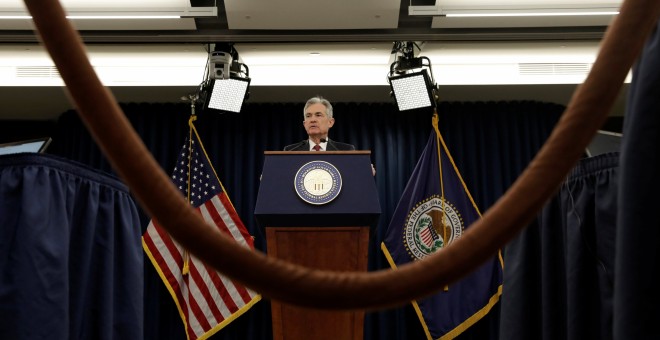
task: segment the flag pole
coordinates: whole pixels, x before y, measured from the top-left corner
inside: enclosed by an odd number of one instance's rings
[[[441,152],[440,143],[437,142],[439,139],[440,134],[438,126],[439,117],[436,108],[434,108],[434,113],[432,119],[432,123],[434,130],[436,134],[436,144],[438,160],[439,175],[439,179],[441,194],[441,204],[442,216],[441,221],[443,240],[443,247],[447,246],[446,231],[446,225],[444,217],[444,199],[445,201],[444,194],[443,171],[441,159]]]
[[[439,119],[436,106],[434,109],[434,113],[432,119],[432,123],[436,136],[436,144],[438,160],[439,178],[440,187],[441,195],[441,223],[443,242],[443,248],[447,247],[449,244],[447,237],[447,226],[445,220],[445,197],[444,193],[443,172],[441,157],[441,149],[439,141],[440,139],[440,134],[438,125]],[[448,285],[445,285],[443,289],[445,291],[449,291]]]
[[[188,145],[189,151],[188,155],[187,174],[188,179],[187,182],[188,187],[187,190],[187,195],[186,199],[190,204],[190,174],[192,147],[192,134],[194,127],[193,123],[197,118],[195,111],[195,106],[197,99],[197,94],[193,94],[188,96],[191,106],[191,114],[188,123],[189,128]],[[190,260],[190,255],[188,251],[184,247],[183,252],[183,262],[182,275],[188,275],[190,268],[189,264]]]

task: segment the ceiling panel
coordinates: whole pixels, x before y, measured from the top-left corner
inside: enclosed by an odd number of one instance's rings
[[[310,0],[144,0],[140,1],[128,0],[61,0],[66,9],[117,10],[125,11],[190,7],[217,7],[218,15],[214,17],[148,20],[77,20],[73,22],[87,43],[175,43],[198,42],[214,43],[219,41],[246,42],[349,42],[410,40],[437,41],[483,40],[588,39],[600,39],[610,18],[560,18],[548,20],[544,18],[526,19],[506,19],[442,18],[427,16],[409,15],[409,7],[414,6],[531,6],[575,6],[599,4],[618,7],[622,0],[580,0],[576,1],[556,0],[502,0],[336,0],[332,1]],[[0,20],[0,42],[35,42],[37,39],[28,20]],[[1,0],[0,11],[24,7],[22,0]]]
[[[398,27],[400,0],[273,0],[269,1],[251,0],[224,0],[229,29],[251,29],[303,30],[312,29],[316,30],[331,29],[385,29]]]
[[[82,31],[142,31],[165,30],[196,30],[195,20],[191,18],[183,18],[181,19],[173,19],[127,20],[71,20],[75,29]],[[31,20],[28,19],[24,20],[0,20],[0,30],[33,30],[34,28]]]
[[[578,5],[593,6],[619,6],[624,0],[533,0],[535,1],[527,0],[436,0],[436,5],[440,6],[459,7],[499,6],[527,6],[532,5],[542,7],[558,7],[563,5],[572,6]],[[417,5],[416,1],[411,1],[411,5]]]
[[[134,30],[138,31],[147,30],[196,30],[195,20],[191,18],[181,18],[179,19],[130,19],[126,20],[118,19],[110,20],[88,19],[82,19],[70,20],[77,30],[90,31],[129,31]],[[186,8],[191,6],[189,0],[99,0],[90,1],[84,0],[59,0],[65,11],[76,10],[81,10],[100,13],[110,11],[118,11],[128,13],[156,11],[160,10]],[[0,20],[0,30],[33,30],[31,19],[12,19],[10,20]],[[23,1],[19,0],[1,0],[0,5],[0,17],[3,11],[15,11],[19,10],[28,14]]]
[[[597,26],[606,26],[613,20],[614,15],[572,15],[568,16],[543,16],[521,17],[516,16],[496,17],[447,17],[437,16],[433,17],[432,28],[515,28],[527,27],[531,28],[546,27],[574,27]],[[485,10],[500,10],[504,13],[508,10],[522,9],[537,10],[541,12],[556,12],[560,10],[565,10],[589,8],[619,8],[623,0],[542,0],[538,1],[520,0],[504,0],[500,1],[490,0],[437,0],[435,6],[444,10],[460,10],[464,12],[477,12]]]
[[[128,9],[133,8],[162,8],[185,7],[191,6],[190,0],[141,0],[137,1],[133,0],[95,0],[91,1],[87,0],[60,0],[60,2],[64,8],[124,8]],[[25,8],[24,1],[22,0],[3,0],[0,3],[0,9],[7,8]]]
[[[607,26],[615,16],[609,15],[606,16],[589,16],[579,17],[575,16],[557,17],[510,17],[505,19],[496,17],[468,17],[464,18],[452,17],[434,17],[431,28],[516,28],[533,27],[537,28],[542,27],[578,27],[601,26]]]

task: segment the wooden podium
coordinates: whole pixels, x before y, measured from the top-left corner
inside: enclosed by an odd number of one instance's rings
[[[268,255],[313,268],[341,271],[367,271],[369,226],[376,221],[381,212],[371,166],[370,151],[329,152],[296,152],[270,151],[265,153],[264,167],[255,210],[257,221],[266,229],[267,251]],[[271,301],[273,336],[274,340],[319,339],[363,339],[364,311],[329,311],[305,308],[289,305],[276,301]],[[328,164],[340,174],[341,188],[335,198],[327,203],[311,202],[295,188],[300,184],[300,171],[319,162]]]

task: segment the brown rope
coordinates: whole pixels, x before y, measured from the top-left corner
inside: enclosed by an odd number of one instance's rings
[[[40,35],[65,82],[80,115],[107,157],[142,205],[178,241],[193,254],[227,275],[270,298],[293,304],[330,309],[370,309],[401,305],[433,293],[464,276],[491,257],[533,219],[549,197],[555,192],[592,137],[605,120],[624,79],[656,22],[660,11],[660,0],[626,0],[602,42],[601,51],[585,83],[578,88],[566,111],[543,148],[508,192],[452,245],[422,261],[417,261],[394,270],[386,270],[369,273],[339,273],[309,269],[267,257],[263,254],[245,249],[209,226],[193,211],[154,160],[126,119],[111,93],[102,86],[89,63],[80,37],[65,18],[64,12],[57,0],[25,0]]]

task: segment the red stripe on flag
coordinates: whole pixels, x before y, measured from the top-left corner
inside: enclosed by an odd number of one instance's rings
[[[171,257],[177,265],[180,271],[183,264],[183,259],[179,250],[174,243],[174,242],[166,231],[159,225],[157,221],[152,220],[155,230],[158,234],[163,243],[167,248],[169,257]]]
[[[169,268],[165,262],[166,258],[173,260],[176,264],[177,272],[171,272],[170,275],[166,275],[166,277],[171,286],[174,287],[180,288],[177,278],[182,275],[183,262],[183,258],[181,253],[174,243],[174,242],[166,231],[160,227],[158,223],[154,219],[153,223],[154,223],[155,230],[163,243],[167,249],[167,253],[162,255],[161,261],[157,261],[161,270],[164,268]]]
[[[244,287],[233,280],[230,279],[232,283],[236,288],[237,291],[242,298],[244,303],[246,304],[250,302],[252,298],[250,295],[249,291]]]
[[[206,265],[205,264],[205,268],[208,272],[210,276],[211,280],[224,303],[227,308],[232,315],[235,312],[239,309],[234,300],[231,296],[227,288],[222,281],[220,277],[220,274],[215,271],[211,268]]]
[[[193,263],[191,260],[190,267],[190,274],[195,282],[202,295],[215,319],[219,322],[218,323],[225,319],[224,317],[216,304],[212,295],[211,289],[215,290],[215,287],[209,287],[210,283],[205,281],[202,274],[213,274],[208,272],[206,266],[201,267],[203,268],[198,268],[198,263]],[[212,275],[208,276],[212,279]]]
[[[189,309],[192,313],[196,319],[202,329],[204,334],[205,333],[212,328],[205,316],[204,313],[198,304],[195,298],[189,288],[188,295]],[[194,332],[192,327],[190,325],[191,323],[189,319],[188,324],[189,328],[194,335],[195,340],[198,336],[198,334]]]
[[[216,209],[211,200],[207,201],[204,204],[209,214],[214,222],[219,228],[223,232],[224,232],[233,237],[233,235],[229,232],[228,228],[222,219],[219,213]],[[249,293],[246,288],[232,281],[232,283],[239,294],[246,304],[252,299]],[[243,234],[244,228],[238,228],[241,229],[241,234]],[[226,209],[227,205],[223,205]]]
[[[253,240],[236,211],[231,204],[225,192],[223,190],[218,196],[218,197],[229,214],[229,215],[234,223],[238,228],[243,238],[247,243],[251,249],[254,249],[254,244]]]
[[[164,256],[157,248],[153,240],[147,231],[145,234],[144,241],[158,265],[161,271],[170,285],[175,295],[181,309],[187,320],[189,317],[188,304],[187,299],[184,298],[181,287],[178,281],[167,265]],[[155,224],[151,228],[157,231],[159,229]],[[172,254],[165,254],[165,256],[169,256]],[[160,242],[167,242],[161,239]],[[176,274],[180,276],[180,272]]]
[[[224,233],[227,234],[233,238],[227,226],[221,217],[215,206],[213,205],[212,200],[209,200],[204,203],[204,207],[205,206],[214,223],[218,228],[220,230]],[[226,211],[226,206],[225,209]]]

